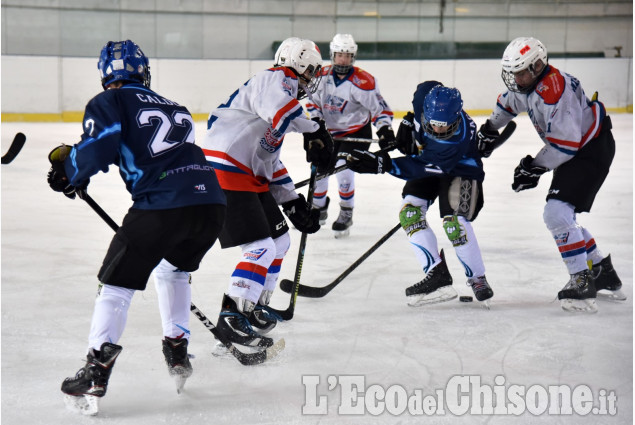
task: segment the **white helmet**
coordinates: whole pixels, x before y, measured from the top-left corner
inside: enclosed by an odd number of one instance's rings
[[[322,58],[318,47],[313,41],[302,39],[290,46],[288,57],[285,61],[283,66],[293,69],[297,74],[300,87],[307,92],[314,93],[318,88],[321,77]]]
[[[548,63],[547,51],[543,44],[538,40],[532,37],[519,37],[510,42],[504,52],[502,60],[502,78],[509,90],[514,92],[527,93],[533,89],[533,84],[526,87],[519,87],[515,81],[514,74],[521,71],[528,69],[534,78],[534,83]]]
[[[297,37],[290,37],[282,41],[275,54],[274,59],[274,66],[284,66],[289,54],[290,49],[297,43],[301,42],[301,39]]]
[[[353,36],[350,34],[336,34],[333,38],[330,44],[330,57],[335,72],[339,74],[347,74],[354,64],[358,47],[354,40]],[[348,53],[352,54],[352,57],[350,65],[335,65],[334,58],[335,53]]]

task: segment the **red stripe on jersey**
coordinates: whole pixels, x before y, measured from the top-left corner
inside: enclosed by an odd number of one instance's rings
[[[267,182],[261,181],[256,177],[240,173],[222,170],[215,168],[216,175],[219,183],[222,189],[229,190],[238,191],[255,192],[260,193],[269,191],[269,186]]]
[[[288,174],[288,171],[285,169],[287,168],[283,168],[279,170],[274,172],[272,178],[274,181],[275,179]]]
[[[274,266],[280,266],[282,264],[283,260],[283,258],[278,258],[280,259],[274,259],[271,265]]]
[[[593,113],[594,120],[592,124],[584,135],[583,135],[580,147],[584,146],[588,141],[596,137],[599,133],[601,129],[601,124],[599,120],[598,113],[598,109],[601,107],[596,103],[594,103],[591,108]]]
[[[204,155],[225,160],[229,162],[236,167],[242,171],[250,175],[250,176],[254,176],[253,171],[249,168],[224,152],[205,149],[203,149]]]
[[[289,103],[279,110],[275,115],[273,119],[272,127],[277,128],[280,122],[283,118],[284,116],[288,114],[288,112],[300,106],[299,102],[295,99],[292,99]]]
[[[580,148],[580,142],[561,140],[549,137],[546,137],[548,141],[554,144],[571,148],[578,149]]]

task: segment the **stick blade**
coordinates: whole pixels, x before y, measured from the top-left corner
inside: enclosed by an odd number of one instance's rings
[[[321,298],[329,292],[331,288],[325,287],[317,287],[307,286],[300,284],[298,288],[298,296],[310,298]],[[283,279],[280,283],[280,288],[282,291],[290,294],[293,288],[293,281],[287,279]]]
[[[26,141],[26,137],[23,133],[19,132],[15,136],[13,141],[6,154],[2,156],[1,161],[2,164],[8,164],[13,161],[20,151],[24,145]]]

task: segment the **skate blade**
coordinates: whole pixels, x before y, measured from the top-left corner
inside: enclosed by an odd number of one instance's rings
[[[620,290],[611,291],[609,290],[599,290],[597,293],[597,298],[600,299],[611,301],[623,301],[627,299],[627,296]]]
[[[593,297],[589,299],[582,300],[572,299],[561,299],[561,305],[562,309],[568,312],[575,313],[588,313],[590,314],[597,313],[598,309],[597,308],[596,301]]]
[[[169,368],[169,372],[170,376],[174,378],[174,380],[176,387],[177,394],[180,394],[184,386],[187,379],[192,375],[193,371],[192,369],[181,366],[177,366],[173,368]]]
[[[94,416],[98,414],[99,410],[99,397],[88,395],[84,395],[76,396],[65,394],[64,397],[64,401],[67,409],[83,415],[90,416]]]
[[[491,297],[490,299],[485,300],[477,302],[485,309],[489,310],[491,309],[490,302]]]
[[[458,294],[452,286],[448,285],[440,288],[430,293],[421,295],[414,295],[407,297],[412,300],[408,302],[408,305],[412,307],[419,307],[425,305],[434,304],[448,301],[457,298]]]
[[[345,229],[347,230],[338,231],[334,231],[334,237],[337,239],[343,238],[349,236],[350,232],[350,229]]]

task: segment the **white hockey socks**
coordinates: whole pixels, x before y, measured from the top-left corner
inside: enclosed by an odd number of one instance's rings
[[[164,259],[163,259],[153,271],[153,275],[158,298],[158,302],[164,336],[172,338],[182,337],[188,339],[190,335],[189,325],[191,297],[190,273],[180,270]]]
[[[104,342],[117,344],[125,328],[129,306],[135,290],[104,284],[103,283],[96,298],[89,336],[89,343],[88,350],[92,349],[98,352]]]
[[[570,275],[572,275],[583,270],[588,269],[587,258],[586,243],[581,226],[578,225],[575,219],[575,213],[572,205],[558,200],[551,199],[546,202],[543,214],[543,219],[548,229],[551,233],[554,239]]]
[[[426,215],[429,205],[428,201],[408,194],[402,201],[402,206],[399,216],[401,225],[408,237],[411,246],[417,259],[422,266],[423,270],[427,273],[433,265],[441,262],[441,258],[438,251],[438,245],[436,237],[433,231],[429,227],[426,220]]]
[[[268,237],[257,241],[242,245],[242,259],[237,265],[231,277],[229,288],[227,294],[235,299],[240,298],[247,300],[253,303],[257,303],[264,288],[268,270],[272,263],[276,255],[276,245],[272,238]]]
[[[354,208],[355,182],[355,174],[351,169],[347,169],[335,174],[338,182],[338,189],[340,200],[340,207]],[[347,162],[343,159],[339,159],[336,163],[336,167],[343,165]]]
[[[287,253],[290,246],[290,237],[288,232],[273,240],[275,245],[275,257],[268,269],[263,290],[258,301],[262,305],[268,305],[271,297],[276,287],[282,264],[284,258]]]
[[[462,216],[454,216],[458,220],[460,231],[460,236],[458,241],[452,241],[457,256],[465,270],[465,274],[468,278],[484,276],[485,274],[485,268],[480,249],[471,222]]]

